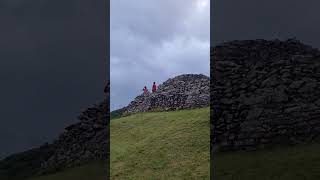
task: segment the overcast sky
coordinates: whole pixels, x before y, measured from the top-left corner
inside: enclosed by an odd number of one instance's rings
[[[103,1],[96,0],[0,0],[0,79],[1,83],[0,94],[0,113],[1,117],[0,134],[0,158],[5,155],[35,147],[58,136],[66,126],[76,122],[80,112],[90,105],[103,100],[103,86],[106,76],[105,60],[107,43],[105,38],[106,30],[105,26],[107,18]]]
[[[233,40],[252,39],[273,39],[278,38],[282,40],[295,37],[307,44],[320,48],[320,38],[319,34],[320,30],[320,25],[319,21],[320,13],[319,9],[320,5],[320,0],[236,0],[213,0],[211,3],[212,18],[211,16],[212,45],[222,42]]]
[[[110,43],[111,49],[110,61],[111,79],[111,108],[112,110],[126,106],[133,98],[142,93],[142,89],[145,85],[150,89],[153,81],[160,83],[177,75],[188,73],[200,73],[209,75],[209,58],[210,36],[210,0],[139,0],[135,1],[129,0],[111,0],[111,4],[110,9],[111,13],[110,30],[111,39]]]

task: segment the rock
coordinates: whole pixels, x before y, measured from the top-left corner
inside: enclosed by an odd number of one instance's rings
[[[293,81],[291,85],[290,84],[289,88],[296,89],[300,88],[303,84],[304,83],[306,83],[302,80],[298,80],[300,81]]]
[[[211,84],[211,105],[212,109],[211,118],[211,132],[214,144],[219,150],[238,150],[263,148],[287,144],[297,144],[297,142],[309,142],[319,133],[320,125],[320,62],[319,51],[294,39],[286,41],[249,40],[241,41],[232,41],[224,43],[211,49]]]
[[[97,105],[94,105],[84,110],[78,118],[80,122],[67,127],[65,132],[62,134],[51,144],[49,146],[54,149],[51,154],[48,158],[42,161],[41,169],[38,171],[42,174],[66,167],[71,167],[78,166],[85,163],[89,161],[102,160],[107,160],[108,156],[108,140],[109,108],[108,99],[107,99]],[[107,89],[109,92],[109,83]],[[109,98],[107,93],[107,98]]]
[[[247,119],[253,119],[257,118],[263,113],[263,109],[261,108],[251,108],[253,109],[249,111],[247,117]]]
[[[151,93],[142,94],[136,97],[125,109],[124,114],[130,114],[139,112],[156,111],[169,111],[183,109],[188,109],[205,107],[209,106],[210,98],[210,80],[207,76],[200,74],[185,74],[169,79],[159,86],[157,92]]]

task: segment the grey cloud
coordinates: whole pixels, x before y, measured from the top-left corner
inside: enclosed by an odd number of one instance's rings
[[[209,0],[203,0],[208,6],[200,9],[198,5],[201,0],[180,0],[176,1],[166,0],[162,1],[152,0],[138,0],[140,1],[111,0],[111,57],[110,61],[111,79],[111,109],[119,108],[126,105],[137,95],[141,93],[142,88],[146,85],[150,88],[153,81],[160,83],[175,75],[186,73],[203,73],[209,75],[209,40],[210,36],[209,25]]]
[[[134,1],[122,0],[111,0],[111,30],[120,29],[127,29],[135,34],[135,36],[142,36],[147,39],[151,41],[160,41],[172,37],[183,21],[179,21],[192,12],[192,5],[194,4],[194,0],[177,0],[173,1],[167,0],[160,1],[150,0],[151,1],[145,0]]]
[[[317,47],[320,47],[320,40],[318,33],[320,29],[319,20],[319,13],[318,9],[320,2],[316,0],[301,1],[299,0],[284,0],[280,1],[276,0],[263,1],[247,0],[238,1],[226,0],[213,1],[212,8],[212,44],[216,44],[225,41],[237,39],[255,39],[259,38],[270,39],[276,39],[274,38],[285,39],[295,37],[300,40]]]
[[[82,110],[92,104],[97,103],[103,99],[103,89],[106,76],[105,68],[106,46],[106,32],[105,25],[107,17],[105,17],[105,7],[102,2],[95,0],[91,1],[77,0],[66,1],[62,0],[36,0],[32,1],[20,0],[7,0],[0,3],[0,19],[2,23],[0,37],[0,79],[1,83],[0,104],[1,123],[0,148],[0,158],[5,155],[30,148],[52,140],[62,131],[64,127],[76,121],[76,118]]]

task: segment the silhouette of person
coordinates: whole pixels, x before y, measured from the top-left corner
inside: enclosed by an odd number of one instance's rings
[[[157,86],[155,82],[153,82],[152,91],[153,93],[156,92],[157,88]]]

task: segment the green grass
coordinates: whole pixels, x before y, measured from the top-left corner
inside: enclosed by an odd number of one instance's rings
[[[111,121],[111,179],[122,179],[156,180],[161,179],[168,180],[172,179],[176,180],[183,179],[209,179],[209,164],[210,160],[209,155],[209,108],[168,112],[142,113],[120,118],[115,121]],[[320,144],[311,144],[292,147],[281,147],[265,150],[245,152],[240,151],[236,152],[215,153],[213,160],[215,165],[214,169],[213,178],[217,180],[320,180]],[[87,179],[101,180],[105,179],[107,167],[105,163],[101,162],[87,165],[62,171],[55,174],[28,179],[31,180],[89,180]]]
[[[214,164],[214,179],[221,180],[320,180],[320,144],[313,144],[309,145],[290,147],[285,147],[253,152],[238,152],[218,153],[217,152],[213,158]]]
[[[172,112],[163,112],[141,113],[121,118],[111,122],[110,130],[111,156],[111,179],[126,179],[153,180],[162,179],[166,180],[175,179],[209,179],[209,171],[210,165],[209,152],[210,144],[209,108],[203,108],[201,109],[176,111]]]
[[[110,118],[111,120],[121,118],[122,117],[124,112],[124,108],[120,109],[118,109],[110,112]]]
[[[107,172],[108,166],[107,168],[106,162],[95,162],[97,163],[92,163],[79,167],[68,169],[65,170],[57,173],[39,177],[35,177],[27,180],[91,180],[89,179],[96,180],[105,180],[107,176]]]

